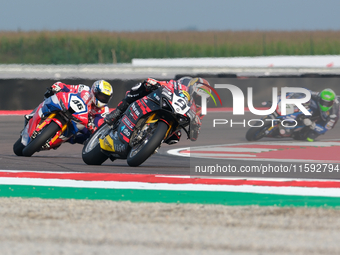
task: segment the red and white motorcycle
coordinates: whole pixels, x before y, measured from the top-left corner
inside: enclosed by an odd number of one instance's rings
[[[37,107],[33,116],[28,122],[22,131],[20,137],[13,146],[14,153],[18,156],[31,156],[36,152],[58,148],[60,145],[76,135],[81,130],[87,126],[88,122],[88,103],[90,99],[90,93],[76,93],[60,92],[47,98]]]

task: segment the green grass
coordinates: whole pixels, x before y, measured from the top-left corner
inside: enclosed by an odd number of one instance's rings
[[[201,32],[191,31],[169,32],[137,32],[133,33],[121,32],[112,32],[60,31],[54,32],[44,31],[38,32],[33,31],[29,32],[0,32],[0,64],[20,63],[33,64],[84,64],[107,63],[130,63],[133,58],[174,58],[197,57],[226,57],[249,56],[296,55],[340,55],[340,31],[260,31],[211,31]]]

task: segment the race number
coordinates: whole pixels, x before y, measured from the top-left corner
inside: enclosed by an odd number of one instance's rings
[[[76,95],[72,95],[70,98],[70,106],[75,112],[79,113],[85,111],[86,111],[86,106],[82,100],[77,96]]]
[[[173,94],[172,105],[177,113],[181,114],[185,114],[190,108],[190,107],[187,103],[183,98],[178,96],[175,94]]]

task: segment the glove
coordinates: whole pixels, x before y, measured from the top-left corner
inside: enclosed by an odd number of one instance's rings
[[[160,85],[158,81],[154,79],[150,78],[147,79],[141,83],[145,86],[145,87],[147,90],[148,91],[152,89],[154,87],[158,87]]]
[[[57,93],[61,91],[64,87],[64,83],[60,82],[57,82],[55,83],[51,86],[51,90],[55,93]]]
[[[44,94],[44,99],[46,99],[52,96],[53,94],[54,96],[54,94],[51,88],[47,88],[47,90]]]
[[[90,132],[93,133],[95,132],[96,128],[95,124],[91,122],[90,124],[89,122],[87,127]]]

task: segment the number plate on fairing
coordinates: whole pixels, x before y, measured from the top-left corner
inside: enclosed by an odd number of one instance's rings
[[[82,113],[87,112],[87,105],[83,102],[84,101],[75,94],[71,94],[69,98],[69,107],[73,109],[77,114],[81,114]]]
[[[172,105],[175,110],[178,114],[180,114],[184,115],[190,108],[189,104],[188,106],[188,101],[186,97],[182,97],[178,96],[175,94],[173,94],[172,103]]]

